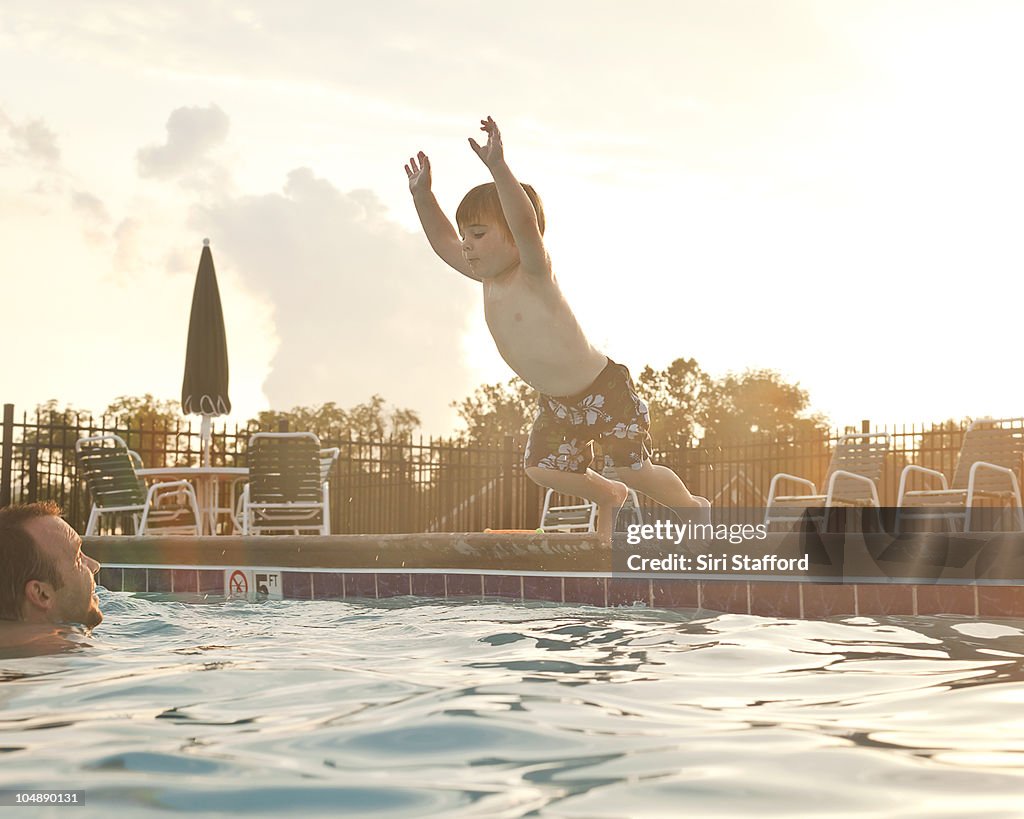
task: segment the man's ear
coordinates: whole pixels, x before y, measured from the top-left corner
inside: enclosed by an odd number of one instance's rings
[[[55,591],[52,585],[47,582],[33,579],[28,582],[25,587],[25,602],[30,607],[47,611],[51,608],[55,600]]]

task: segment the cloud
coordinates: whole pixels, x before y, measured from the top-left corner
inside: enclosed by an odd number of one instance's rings
[[[436,260],[425,240],[396,224],[374,192],[363,190],[344,192],[306,167],[290,171],[282,193],[239,197],[195,208],[191,223],[202,235],[209,236],[219,270],[230,270],[239,280],[273,304],[279,346],[263,389],[274,409],[333,401],[348,407],[379,393],[392,403],[419,411],[428,430],[451,429],[450,403],[473,389],[463,365],[460,345],[468,315],[479,298],[478,286]]]
[[[110,222],[110,216],[102,200],[88,192],[75,190],[72,194],[72,208],[92,222],[98,224],[106,224]]]
[[[51,164],[56,164],[60,159],[60,152],[58,147],[56,134],[48,127],[42,119],[29,120],[19,124],[10,119],[6,114],[0,111],[0,132],[6,132],[15,155],[25,159]]]
[[[72,210],[84,220],[84,235],[89,242],[94,245],[103,244],[109,238],[105,230],[111,222],[111,217],[104,203],[95,195],[85,191],[73,191],[71,197]]]
[[[170,115],[166,125],[167,137],[164,145],[153,145],[141,148],[137,153],[138,172],[141,177],[168,178],[191,174],[200,168],[209,167],[207,153],[226,140],[230,125],[229,117],[218,106],[212,104],[204,108],[196,106],[176,108]]]
[[[142,248],[142,224],[138,219],[130,218],[124,218],[116,227],[113,233],[115,248],[113,260],[113,269],[118,273],[125,274],[139,270],[143,267]],[[124,283],[127,279],[123,276],[116,279],[119,283]]]

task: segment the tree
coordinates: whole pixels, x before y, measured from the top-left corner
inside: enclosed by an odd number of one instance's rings
[[[83,431],[82,427],[90,424],[90,412],[67,406],[60,410],[57,400],[52,399],[35,407],[35,424],[27,417],[19,438],[14,441],[15,464],[12,473],[12,500],[17,501],[31,501],[41,498],[54,499],[68,510],[74,496],[75,442]]]
[[[663,370],[655,370],[649,366],[644,367],[637,381],[638,392],[647,402],[651,413],[653,434],[659,447],[665,449],[689,446],[704,433],[701,427],[705,414],[704,409],[715,384],[709,375],[703,371],[694,359],[678,358]]]
[[[520,378],[516,377],[504,384],[500,383],[482,385],[476,389],[472,395],[451,404],[467,428],[456,436],[461,440],[475,446],[493,446],[502,442],[506,436],[525,437],[531,426],[537,410],[537,392]]]
[[[174,465],[176,461],[187,462],[192,448],[188,438],[187,426],[178,401],[167,399],[157,399],[148,393],[143,396],[119,396],[104,410],[104,416],[114,420],[117,427],[114,431],[125,439],[129,449],[137,451],[147,467]],[[179,438],[183,439],[184,451],[180,451]]]
[[[374,394],[370,400],[346,410],[331,402],[311,407],[297,406],[288,411],[264,411],[247,423],[249,427],[269,431],[276,431],[284,421],[290,431],[313,431],[322,439],[341,440],[382,441],[389,437],[402,438],[409,437],[421,425],[419,414],[409,408],[398,408],[386,409],[386,401],[382,396]]]
[[[827,432],[827,419],[819,413],[808,414],[809,396],[799,385],[785,382],[779,373],[771,369],[746,370],[742,375],[730,374],[714,382],[706,397],[700,419],[705,432],[704,442],[748,438],[753,434],[761,433],[788,440],[811,438]]]

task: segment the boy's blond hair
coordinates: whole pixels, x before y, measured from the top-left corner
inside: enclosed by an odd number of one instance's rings
[[[495,183],[491,182],[477,186],[469,191],[458,206],[456,213],[456,222],[461,233],[466,226],[473,224],[494,224],[501,230],[509,242],[514,241],[503,212]],[[539,230],[542,236],[545,229],[544,209],[539,196],[530,184],[521,183],[536,213]]]

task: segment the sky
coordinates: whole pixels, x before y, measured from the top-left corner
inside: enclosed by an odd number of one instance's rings
[[[510,168],[544,198],[548,248],[563,290],[595,345],[635,371],[690,356],[713,375],[769,367],[808,390],[812,407],[841,427],[865,419],[891,424],[1024,413],[1018,380],[1024,173],[1024,108],[1019,103],[1024,7],[1020,2],[917,0],[650,2],[397,2],[359,5],[330,2],[29,2],[6,0],[0,22],[0,230],[7,352],[0,377],[0,400],[25,411],[46,400],[99,411],[121,394],[179,398],[192,290],[203,238],[211,242],[225,312],[234,421],[264,410],[334,402],[346,408],[380,393],[391,405],[419,411],[425,434],[448,434],[459,425],[450,403],[513,375],[494,350],[483,320],[480,287],[439,262],[420,233],[402,164],[419,149],[431,155],[437,199],[450,215],[465,191],[489,178],[466,142],[486,114],[499,122]]]

